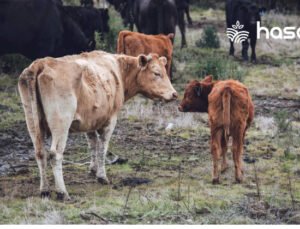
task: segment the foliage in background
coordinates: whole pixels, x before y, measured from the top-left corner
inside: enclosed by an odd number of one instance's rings
[[[217,32],[216,28],[213,26],[208,26],[206,27],[205,27],[202,33],[201,38],[197,41],[196,42],[196,46],[202,48],[220,48],[220,41]]]

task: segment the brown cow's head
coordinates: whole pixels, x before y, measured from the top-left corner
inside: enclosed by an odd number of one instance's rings
[[[160,57],[156,54],[150,54],[147,56],[142,54],[138,56],[138,65],[141,70],[138,75],[137,82],[139,86],[139,92],[147,97],[151,99],[160,99],[165,101],[169,101],[174,100],[179,96],[176,91],[173,87],[170,81],[166,71],[165,66],[167,63],[167,59],[164,57]]]
[[[212,80],[212,76],[206,76],[204,80],[200,81],[194,80],[189,83],[186,87],[185,90],[184,97],[179,106],[178,107],[179,111],[184,112],[207,112],[208,110],[208,96],[212,89],[213,85]]]

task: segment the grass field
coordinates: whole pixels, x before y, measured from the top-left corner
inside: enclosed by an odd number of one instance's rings
[[[180,33],[177,32],[174,51],[174,86],[182,97],[185,84],[191,79],[200,79],[206,74],[214,73],[221,78],[238,78],[248,86],[253,97],[256,108],[255,120],[246,136],[244,157],[245,175],[243,184],[234,183],[234,168],[230,151],[228,153],[230,168],[221,177],[221,185],[211,185],[211,159],[209,147],[210,137],[207,114],[178,113],[177,109],[178,101],[167,104],[153,102],[140,96],[129,101],[122,110],[108,150],[128,161],[125,163],[106,166],[111,185],[104,186],[88,175],[88,163],[90,159],[84,135],[80,134],[70,135],[65,153],[64,172],[65,181],[72,200],[64,203],[55,200],[55,195],[49,200],[39,199],[39,179],[38,170],[33,154],[33,147],[27,132],[24,116],[16,86],[18,74],[30,61],[17,57],[1,57],[0,68],[6,67],[9,71],[0,75],[0,175],[0,218],[2,224],[175,224],[300,224],[300,104],[300,41],[287,42],[275,40],[266,42],[263,38],[257,45],[257,64],[243,63],[240,56],[240,47],[236,46],[236,57],[228,57],[229,43],[225,34],[224,11],[192,7],[191,15],[194,20],[193,26],[187,28],[188,48],[180,49]],[[205,25],[215,25],[222,46],[218,49],[197,48],[195,44],[200,38]],[[266,24],[287,23],[300,19],[293,15],[274,15],[270,14],[263,19]],[[111,11],[110,20],[112,30],[109,40],[116,39],[116,34],[122,27],[121,22],[116,12]],[[97,47],[109,50],[113,50],[114,44],[108,43],[102,44],[98,43]],[[48,176],[53,188],[53,176],[50,168]],[[173,126],[172,130],[165,129],[171,122]]]

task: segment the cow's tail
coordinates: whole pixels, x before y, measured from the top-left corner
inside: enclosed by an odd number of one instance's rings
[[[123,31],[119,32],[117,44],[117,53],[120,54],[124,54],[126,53],[125,46],[125,38],[129,31]]]
[[[41,141],[43,135],[42,130],[41,122],[42,118],[42,105],[38,96],[39,95],[37,83],[37,77],[42,70],[40,66],[36,63],[34,63],[24,70],[21,74],[19,78],[18,87],[20,94],[25,114],[26,121],[29,132],[33,142],[37,143],[37,141]],[[39,144],[35,144],[34,143],[35,147],[41,145]],[[36,149],[36,151],[40,151],[40,149]]]
[[[222,98],[223,114],[223,121],[225,136],[226,140],[229,137],[230,133],[230,112],[231,106],[230,108],[231,94],[229,86],[228,88],[227,86],[224,90]]]

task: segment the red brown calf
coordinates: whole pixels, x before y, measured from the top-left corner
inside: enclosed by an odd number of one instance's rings
[[[242,164],[243,144],[246,131],[253,119],[254,115],[254,106],[250,95],[247,88],[241,83],[235,80],[213,81],[211,76],[207,76],[203,81],[191,81],[186,87],[184,95],[184,98],[178,108],[181,112],[208,112],[211,131],[211,150],[213,162],[213,184],[219,183],[219,161],[222,155],[223,160],[221,168],[221,172],[224,172],[228,167],[226,159],[227,148],[229,137],[232,136],[232,151],[235,168],[235,179],[239,184],[242,180],[243,173]]]

